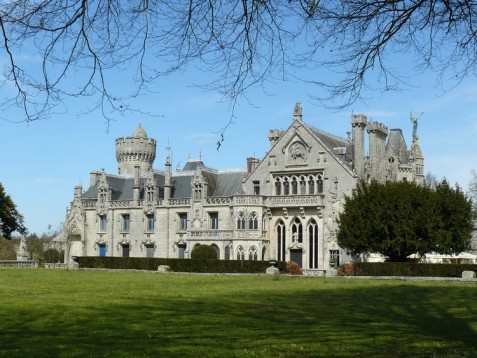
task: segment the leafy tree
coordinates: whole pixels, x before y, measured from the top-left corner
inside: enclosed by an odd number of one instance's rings
[[[444,253],[460,253],[468,248],[472,227],[472,214],[470,200],[463,194],[459,188],[451,189],[445,180],[434,190],[428,187],[406,182],[397,182],[381,184],[374,181],[370,184],[360,183],[351,197],[345,197],[344,209],[339,218],[338,244],[353,254],[359,254],[375,252],[385,256],[388,261],[406,261],[407,257],[414,253],[424,255],[431,252]]]
[[[5,193],[3,185],[0,182],[0,234],[2,234],[4,238],[10,240],[12,233],[16,231],[21,234],[26,234],[27,230],[23,223],[23,216],[17,211],[16,206],[10,196]]]
[[[12,239],[14,240],[0,240],[0,260],[15,260],[16,258],[16,251],[18,247],[19,243],[18,240]]]
[[[91,110],[99,108],[105,117],[112,110],[121,112],[130,109],[126,94],[111,81],[118,72],[127,68],[136,69],[135,86],[131,86],[130,96],[138,95],[160,77],[183,69],[192,64],[210,73],[211,81],[202,85],[217,90],[230,100],[235,100],[252,86],[280,79],[296,79],[296,69],[307,68],[309,74],[297,79],[315,84],[328,91],[329,99],[343,98],[345,106],[359,98],[362,88],[376,87],[382,90],[393,90],[404,84],[400,73],[389,62],[389,58],[401,53],[413,55],[412,60],[418,69],[436,70],[439,79],[460,81],[467,76],[474,76],[477,70],[477,32],[475,28],[477,5],[476,1],[391,1],[387,0],[369,1],[270,0],[152,1],[145,0],[113,1],[10,0],[0,2],[0,33],[3,38],[0,47],[4,60],[4,79],[17,91],[1,103],[6,107],[13,105],[23,109],[26,121],[43,118],[68,96],[89,96],[98,100]],[[37,68],[20,60],[24,55],[42,58]],[[333,83],[322,82],[324,68],[333,71]]]

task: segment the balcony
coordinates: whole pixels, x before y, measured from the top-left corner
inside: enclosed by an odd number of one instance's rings
[[[268,197],[266,200],[265,205],[269,207],[293,207],[314,206],[323,206],[324,200],[323,201],[324,195],[291,195],[289,196],[282,196]]]

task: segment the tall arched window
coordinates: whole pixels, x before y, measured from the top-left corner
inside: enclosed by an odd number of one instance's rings
[[[252,212],[249,217],[249,229],[252,230],[258,230],[258,216],[256,212]]]
[[[245,253],[243,248],[240,244],[240,247],[239,245],[236,252],[237,254],[237,260],[244,260],[245,258]]]
[[[257,246],[251,246],[249,250],[249,260],[252,261],[257,261],[258,259],[258,251],[256,247]]]
[[[285,225],[281,219],[277,224],[276,228],[277,240],[277,258],[280,262],[285,260],[286,246],[286,236]]]
[[[298,185],[297,178],[294,176],[291,181],[292,193],[293,195],[297,195],[298,193]]]
[[[300,194],[303,195],[307,194],[306,189],[306,178],[303,176],[301,176],[300,179]]]
[[[317,269],[318,267],[318,227],[316,221],[312,219],[309,224],[308,229],[309,254],[309,268],[313,269]]]
[[[318,193],[323,193],[323,182],[322,177],[320,174],[317,178],[317,187]]]
[[[275,180],[275,195],[282,195],[281,184],[281,180],[278,176]]]
[[[303,241],[303,234],[302,225],[300,219],[296,218],[295,218],[292,223],[291,227],[292,237],[293,242],[302,243]]]
[[[231,249],[229,245],[228,244],[225,248],[224,252],[224,256],[225,260],[230,260],[231,258]]]
[[[245,228],[245,220],[243,212],[239,212],[237,216],[237,230],[244,230]]]
[[[309,176],[308,179],[308,193],[311,194],[315,194],[315,185],[314,178],[313,176]]]
[[[283,195],[289,195],[290,193],[290,185],[288,177],[285,177],[283,180]]]

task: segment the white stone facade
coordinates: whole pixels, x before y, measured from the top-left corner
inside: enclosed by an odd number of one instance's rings
[[[342,208],[344,195],[350,195],[359,180],[404,180],[422,183],[424,158],[419,147],[415,125],[411,149],[407,149],[401,130],[388,130],[382,123],[368,122],[364,115],[352,115],[352,137],[345,139],[315,129],[303,121],[299,102],[295,107],[291,126],[285,130],[270,130],[269,137],[271,148],[263,159],[247,158],[247,168],[243,170],[225,171],[207,168],[201,160],[189,160],[182,170],[172,172],[169,157],[162,171],[152,169],[157,141],[148,138],[146,132],[140,126],[131,137],[116,140],[119,174],[109,174],[100,171],[91,173],[89,188],[76,187],[73,201],[69,210],[63,231],[59,236],[65,245],[68,260],[73,256],[118,256],[188,258],[193,247],[198,244],[212,245],[221,259],[268,260],[296,261],[305,269],[327,270],[352,259],[336,243],[337,218]],[[365,153],[365,130],[368,134],[369,154]]]

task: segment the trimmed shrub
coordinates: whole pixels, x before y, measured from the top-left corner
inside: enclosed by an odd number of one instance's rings
[[[400,263],[387,262],[383,263],[353,263],[355,276],[400,276],[423,277],[461,277],[463,271],[472,271],[477,272],[477,265],[473,264],[429,264],[404,262]]]
[[[217,254],[216,252],[211,246],[207,245],[201,245],[194,247],[191,253],[191,258],[194,259],[217,259]]]
[[[303,273],[301,267],[295,262],[288,262],[286,265],[286,272],[293,275],[303,275]]]
[[[78,262],[81,268],[129,269],[156,271],[159,265],[166,265],[170,267],[172,272],[220,273],[264,273],[270,265],[269,261],[222,260],[212,259],[214,260],[202,259],[176,259],[154,258],[122,257],[102,257],[97,256],[93,257],[78,257]],[[282,272],[286,272],[286,262],[277,261],[275,266]]]

